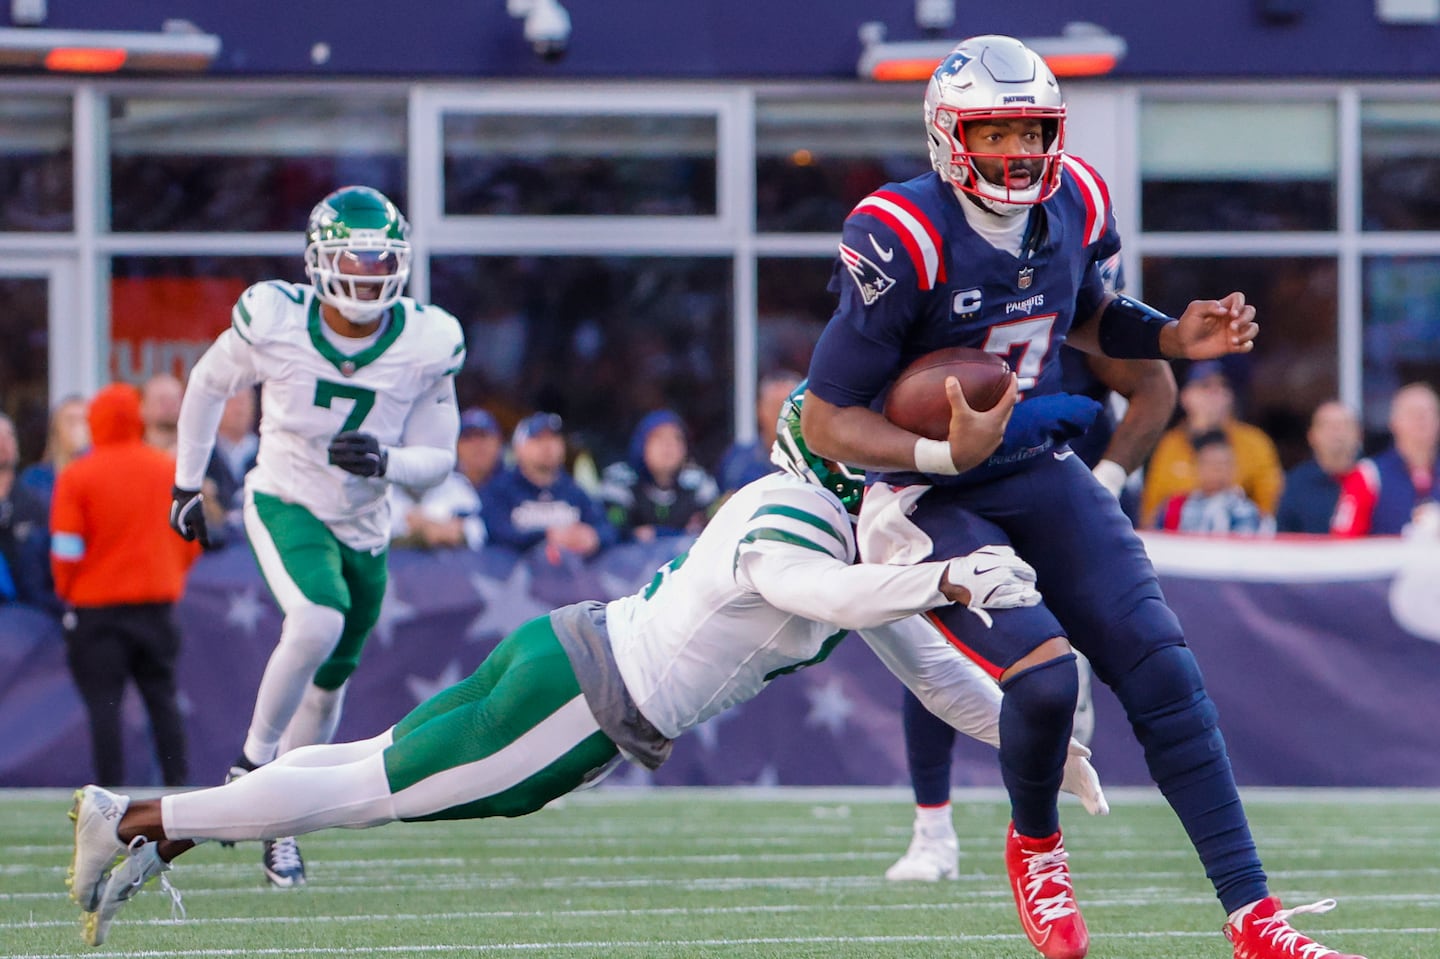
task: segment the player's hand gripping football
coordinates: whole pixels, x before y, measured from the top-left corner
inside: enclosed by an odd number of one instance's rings
[[[1030,565],[1020,558],[1010,546],[990,545],[978,549],[968,555],[950,559],[940,590],[954,602],[962,602],[989,626],[994,622],[986,610],[1033,606],[1040,602],[1041,596],[1035,588],[1036,572]],[[969,595],[962,595],[955,587],[962,587]]]
[[[172,489],[172,502],[169,515],[169,526],[186,541],[199,541],[204,549],[208,549],[212,546],[204,514],[202,492],[197,489],[185,489],[175,485]]]
[[[1197,360],[1218,358],[1233,353],[1244,353],[1252,350],[1260,328],[1255,320],[1256,309],[1246,303],[1243,293],[1234,292],[1220,300],[1197,300],[1191,302],[1176,323],[1161,335],[1161,350],[1168,356]]]
[[[990,410],[979,412],[971,408],[965,398],[962,387],[955,377],[946,377],[945,388],[951,409],[951,415],[948,438],[951,457],[958,472],[963,472],[984,462],[999,446],[1004,437],[1005,429],[1018,398],[1018,382],[1012,373],[1010,384],[1005,393]]]

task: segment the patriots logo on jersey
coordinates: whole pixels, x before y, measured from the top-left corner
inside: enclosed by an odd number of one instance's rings
[[[878,265],[842,242],[839,247],[841,259],[855,282],[866,306],[871,305],[887,292],[895,286],[896,281],[882,271]]]

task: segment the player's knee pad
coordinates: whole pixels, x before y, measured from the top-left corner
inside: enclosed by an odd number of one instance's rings
[[[1199,668],[1190,649],[1183,645],[1169,645],[1153,651],[1112,687],[1124,707],[1137,738],[1144,750],[1152,775],[1159,781],[1184,775],[1224,755],[1225,749],[1218,727],[1218,712],[1205,688]]]
[[[1003,681],[1001,685],[1005,697],[1002,703],[1002,718],[1007,713],[1015,713],[1034,728],[1043,730],[1054,729],[1071,722],[1078,692],[1078,674],[1075,654],[1071,652],[1027,668]]]
[[[312,673],[319,668],[334,651],[339,642],[344,625],[344,616],[341,611],[329,607],[310,604],[301,604],[287,612],[282,626],[279,643],[293,655],[302,661]]]

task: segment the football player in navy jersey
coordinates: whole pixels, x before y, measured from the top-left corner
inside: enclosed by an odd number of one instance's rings
[[[931,617],[937,627],[999,680],[1003,688],[1000,763],[1012,810],[1005,860],[1023,929],[1047,959],[1078,959],[1088,952],[1088,933],[1076,904],[1059,827],[1056,797],[1076,699],[1077,674],[1071,639],[1124,705],[1154,779],[1185,827],[1229,917],[1224,928],[1238,959],[1344,959],[1290,927],[1292,913],[1330,909],[1334,900],[1286,910],[1270,895],[1208,694],[1177,619],[1165,604],[1143,546],[1116,501],[1065,444],[1093,421],[1097,403],[1060,392],[1059,350],[1064,342],[1116,358],[1211,358],[1251,350],[1259,328],[1242,293],[1191,302],[1178,319],[1104,287],[1098,265],[1120,248],[1106,184],[1089,165],[1064,153],[1065,107],[1057,83],[1042,59],[1012,37],[986,36],[963,41],[935,70],[925,96],[925,120],[934,172],[882,188],[860,202],[846,220],[832,287],[840,302],[814,350],[802,420],[805,440],[817,454],[872,470],[857,534],[865,561],[906,564],[969,553],[985,542],[1008,542],[1037,569],[1044,604],[997,614],[991,627],[943,611]],[[980,348],[1006,357],[1018,376],[1009,394],[989,412],[972,411],[953,377],[945,385],[953,412],[947,440],[925,439],[890,423],[878,412],[888,386],[911,359],[953,345]]]

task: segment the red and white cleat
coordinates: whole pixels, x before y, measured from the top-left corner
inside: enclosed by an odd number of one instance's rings
[[[1041,839],[1022,836],[1016,832],[1012,822],[1008,832],[1006,848],[1006,864],[1021,923],[1030,941],[1046,959],[1083,959],[1088,953],[1088,931],[1073,894],[1073,886],[1060,833]]]
[[[1258,902],[1240,920],[1238,925],[1227,922],[1224,931],[1227,938],[1234,946],[1234,959],[1365,959],[1362,955],[1344,954],[1324,946],[1294,929],[1287,921],[1294,914],[1328,912],[1336,906],[1336,899],[1327,899],[1311,904],[1282,910],[1278,897],[1272,896]]]

